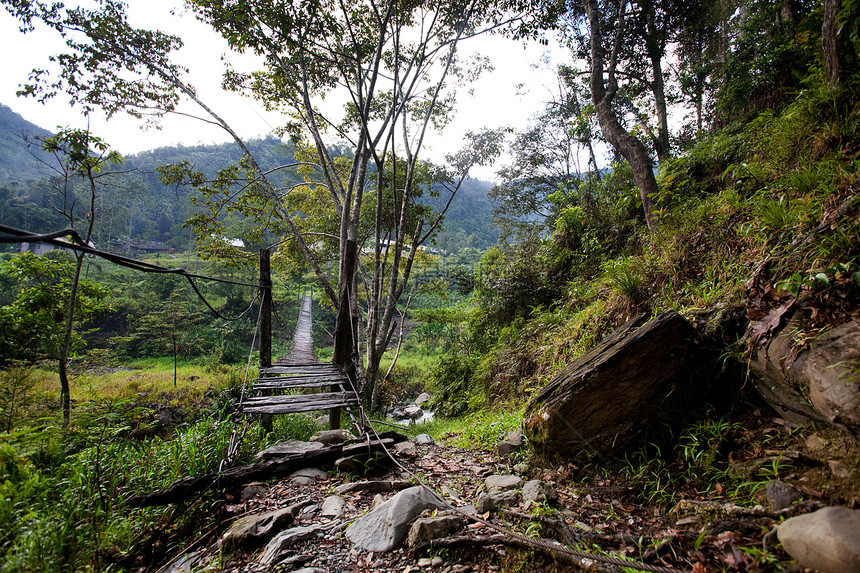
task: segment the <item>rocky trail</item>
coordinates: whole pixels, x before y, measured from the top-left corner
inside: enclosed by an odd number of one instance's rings
[[[395,462],[384,457],[366,465],[345,463],[339,468],[305,468],[275,482],[250,484],[227,494],[219,510],[220,529],[160,571],[221,570],[235,572],[294,571],[304,573],[370,571],[381,573],[528,571],[634,571],[598,560],[602,556],[630,560],[651,571],[804,571],[795,558],[807,564],[838,555],[837,564],[824,569],[836,573],[860,570],[860,511],[849,509],[858,505],[855,486],[856,462],[833,460],[835,449],[815,449],[835,438],[793,435],[802,452],[787,449],[781,454],[796,459],[789,472],[768,482],[756,498],[761,504],[740,506],[728,501],[728,492],[687,492],[669,508],[644,499],[638,483],[622,472],[590,470],[569,464],[553,468],[531,467],[521,454],[514,457],[438,445],[426,434],[389,448]],[[775,452],[760,451],[743,456],[734,466],[738,472],[765,465]],[[785,421],[761,416],[756,432],[765,436]],[[457,510],[452,511],[418,485],[418,478]],[[834,462],[849,464],[849,477],[833,475]],[[791,528],[785,524],[817,516],[825,517],[825,525],[803,522]],[[594,554],[596,558],[564,551],[561,544]],[[831,543],[811,543],[820,534]],[[772,531],[779,523],[790,535]],[[829,480],[824,487],[814,476]]]

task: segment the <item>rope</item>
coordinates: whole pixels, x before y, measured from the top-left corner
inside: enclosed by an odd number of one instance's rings
[[[232,318],[223,315],[213,307],[199,290],[193,279],[199,279],[240,286],[260,288],[258,284],[246,283],[191,273],[181,268],[171,269],[94,248],[86,244],[75,229],[67,229],[44,234],[38,234],[3,225],[0,225],[0,233],[6,233],[12,237],[0,235],[0,243],[15,243],[37,241],[44,242],[62,248],[66,248],[100,257],[121,266],[145,273],[166,274],[173,274],[185,277],[198,297],[216,317],[226,321],[235,321],[241,319],[252,307],[256,296],[242,313]],[[73,242],[60,241],[60,237],[71,237]]]
[[[225,467],[233,463],[251,423],[248,417],[245,415],[245,424],[242,430],[241,434],[239,434],[235,425],[231,434],[225,457],[219,463],[218,473],[221,474]],[[262,313],[262,305],[260,305],[249,354],[240,395],[239,403],[242,404],[245,396],[251,363],[260,325]]]

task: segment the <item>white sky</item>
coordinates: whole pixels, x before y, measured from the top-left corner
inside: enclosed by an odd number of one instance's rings
[[[474,86],[474,96],[461,92],[455,117],[442,135],[430,138],[425,145],[425,157],[440,161],[446,153],[456,151],[466,131],[505,126],[523,128],[533,114],[540,110],[542,102],[549,99],[553,75],[545,70],[534,70],[532,66],[548,48],[535,43],[528,46],[499,37],[486,37],[473,40],[463,47],[490,57],[496,69],[484,75]],[[220,90],[221,56],[229,51],[226,44],[217,34],[188,14],[176,16],[170,14],[171,8],[181,5],[181,0],[128,0],[132,25],[162,30],[182,37],[185,43],[179,62],[190,69],[190,78],[204,101],[223,117],[245,138],[264,136],[280,123],[278,116],[265,112],[257,102]],[[47,67],[49,54],[63,51],[64,45],[53,32],[37,27],[37,32],[23,35],[19,32],[16,21],[4,10],[0,10],[0,47],[5,55],[0,76],[0,101],[33,123],[50,130],[63,126],[81,127],[86,124],[79,112],[69,108],[62,93],[46,105],[39,104],[34,99],[17,97],[16,92],[34,67]],[[192,119],[175,116],[164,118],[161,130],[141,131],[139,121],[129,116],[119,115],[108,121],[95,117],[91,124],[94,132],[125,155],[178,143],[188,145],[228,141],[229,137],[221,130]],[[495,167],[477,168],[472,175],[487,180],[495,180]],[[560,63],[566,55],[563,49],[553,49],[553,60]],[[192,106],[185,111],[195,112]]]

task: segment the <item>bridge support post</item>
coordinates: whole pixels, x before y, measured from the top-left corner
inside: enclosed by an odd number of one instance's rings
[[[270,249],[261,249],[259,263],[260,267],[259,276],[261,302],[260,317],[260,369],[271,367],[272,363],[272,287],[270,262],[271,254]],[[260,423],[267,432],[273,431],[273,417],[269,414],[262,414]]]

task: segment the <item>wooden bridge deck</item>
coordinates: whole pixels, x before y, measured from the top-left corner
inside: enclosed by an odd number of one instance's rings
[[[258,395],[245,398],[241,404],[242,410],[247,413],[262,414],[280,414],[358,406],[359,401],[357,393],[352,390],[349,380],[344,372],[336,364],[317,362],[313,351],[312,336],[312,297],[308,294],[303,300],[299,313],[290,352],[287,357],[276,361],[272,366],[260,368],[260,375],[253,388]],[[298,393],[302,390],[329,387],[330,392],[306,393]]]

